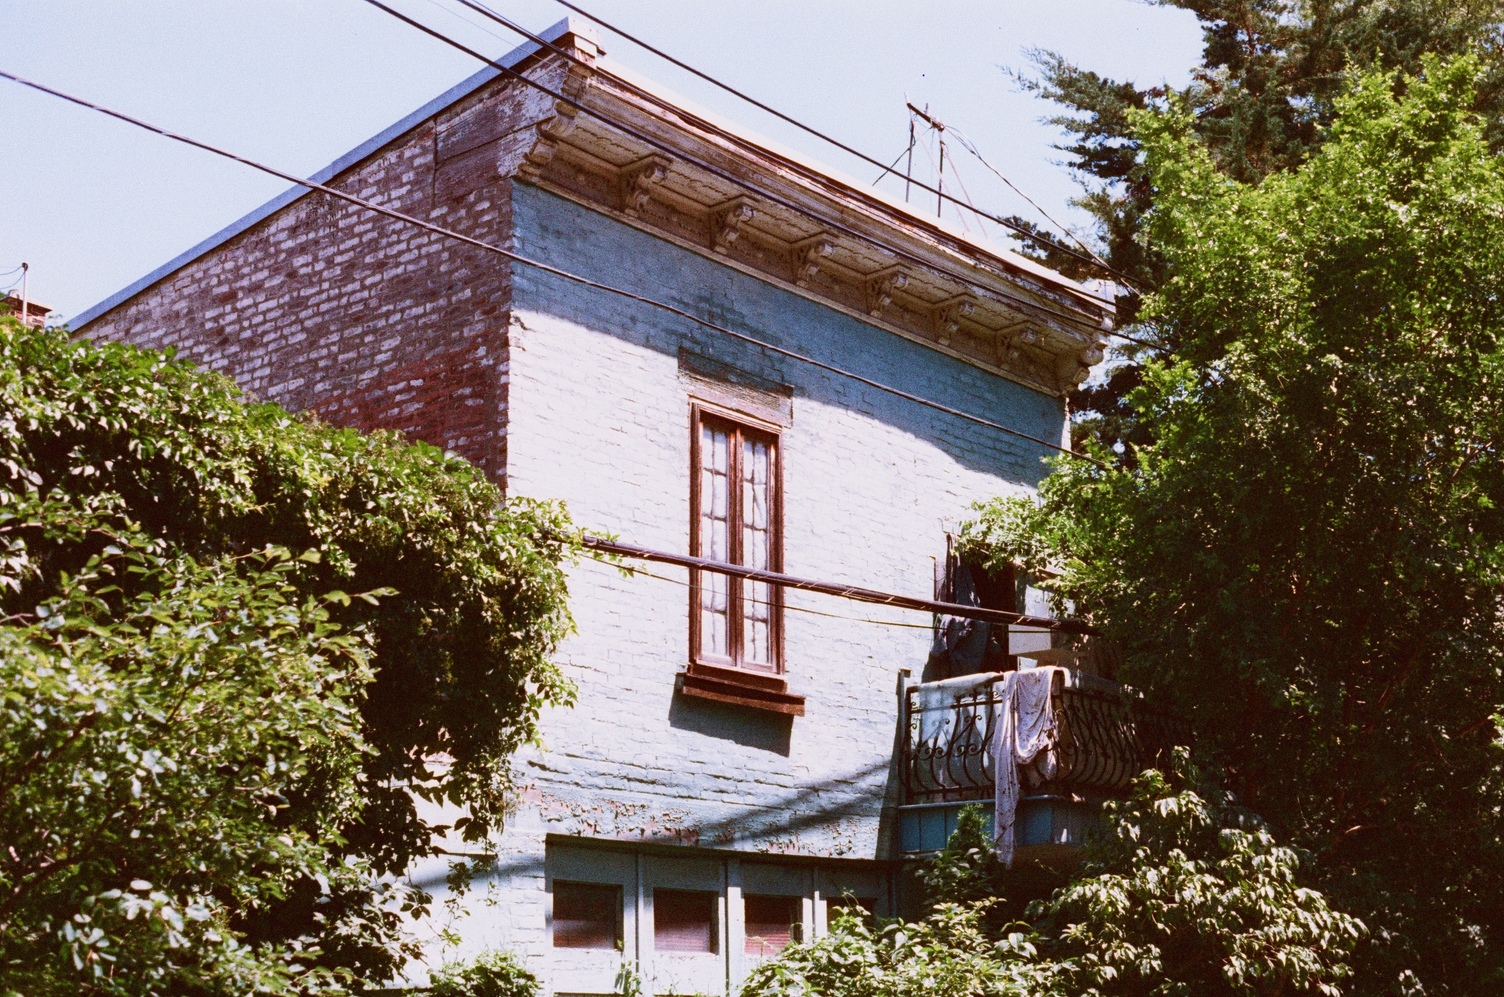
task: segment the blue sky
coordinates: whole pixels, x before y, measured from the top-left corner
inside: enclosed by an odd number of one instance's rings
[[[1061,136],[1039,120],[1052,106],[1019,91],[1002,67],[1028,68],[1026,48],[1047,48],[1117,79],[1180,84],[1199,57],[1201,35],[1191,14],[1131,0],[932,0],[928,4],[891,0],[742,0],[578,0],[586,8],[746,92],[883,160],[897,156],[907,144],[906,95],[967,135],[990,161],[1057,218],[1081,224],[1067,202],[1078,190],[1052,146]],[[305,176],[478,69],[479,64],[356,0],[5,0],[0,3],[0,67]],[[277,194],[286,184],[0,80],[0,127],[11,133],[0,166],[5,202],[0,234],[0,272],[29,261],[32,296],[72,316]],[[861,178],[878,172],[601,31],[609,55],[717,112]],[[390,0],[392,5],[497,56],[520,41],[460,9],[452,0]],[[1032,215],[1032,209],[965,153],[958,152],[959,177],[977,204],[996,213]],[[498,11],[537,31],[567,13],[550,0],[488,0]],[[931,159],[917,152],[915,175],[932,181]]]

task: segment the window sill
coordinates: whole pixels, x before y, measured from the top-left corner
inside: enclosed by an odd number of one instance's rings
[[[681,695],[791,716],[803,716],[805,712],[805,697],[787,692],[787,682],[780,676],[707,665],[692,664],[676,676],[676,689]]]

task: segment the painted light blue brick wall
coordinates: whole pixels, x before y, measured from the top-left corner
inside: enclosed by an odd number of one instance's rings
[[[931,640],[929,616],[795,592],[787,593],[784,651],[789,688],[807,697],[805,717],[776,718],[675,696],[673,680],[688,658],[688,572],[659,564],[634,577],[587,561],[570,571],[571,605],[578,627],[555,658],[579,689],[577,705],[546,713],[541,748],[524,750],[515,762],[524,797],[499,840],[490,871],[448,926],[462,935],[461,954],[502,947],[524,955],[551,991],[608,992],[623,958],[636,959],[651,992],[734,992],[748,965],[736,943],[740,909],[727,898],[728,948],[718,982],[674,978],[643,928],[621,954],[550,947],[548,875],[607,881],[621,854],[599,850],[600,869],[564,874],[548,835],[620,839],[727,849],[726,868],[785,870],[824,896],[877,895],[883,868],[850,860],[895,858],[898,844],[894,771],[901,669],[921,675]],[[651,307],[518,266],[509,334],[507,480],[511,493],[565,501],[577,524],[662,550],[689,550],[690,379],[681,372],[681,355],[747,381],[791,388],[791,420],[782,434],[786,571],[928,598],[946,537],[976,500],[1033,490],[1046,469],[1038,446],[733,340]],[[750,335],[1041,438],[1058,439],[1065,421],[1061,403],[536,188],[514,187],[514,236],[517,250],[565,269],[674,304]],[[668,876],[665,855],[640,851],[636,868],[644,899]],[[443,862],[414,871],[415,877],[445,899]],[[813,931],[824,923],[823,902],[810,893]],[[772,865],[790,854],[821,867]],[[696,888],[720,889],[714,875]]]
[[[741,342],[657,309],[524,267],[516,267],[509,370],[508,487],[515,494],[565,501],[577,524],[647,546],[687,553],[689,533],[689,398],[680,358],[688,353],[750,381],[792,388],[792,421],[782,435],[786,571],[928,598],[945,537],[976,499],[1031,490],[1046,470],[1039,446]],[[900,669],[922,672],[931,637],[928,616],[789,592],[784,647],[789,688],[807,697],[807,715],[790,721],[675,696],[674,679],[689,654],[687,572],[658,564],[632,579],[599,564],[583,564],[571,572],[571,603],[579,627],[558,658],[579,689],[579,703],[545,718],[544,748],[519,762],[539,831],[656,840],[831,857],[878,858],[892,854],[892,765]],[[1044,439],[1059,439],[1064,416],[1062,403],[531,186],[514,189],[514,236],[518,251],[576,273],[663,300],[775,344]]]

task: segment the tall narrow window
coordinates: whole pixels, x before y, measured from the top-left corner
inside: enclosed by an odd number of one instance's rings
[[[774,433],[696,410],[693,553],[701,557],[769,571],[781,570],[777,438]],[[768,672],[780,672],[781,593],[771,585],[708,571],[694,572],[692,643],[696,662]]]

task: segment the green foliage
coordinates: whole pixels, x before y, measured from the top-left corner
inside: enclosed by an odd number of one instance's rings
[[[979,504],[974,507],[975,517],[963,523],[958,539],[959,554],[990,571],[999,572],[1011,565],[1020,568],[1030,576],[1031,583],[1053,596],[1058,595],[1054,577],[1059,567],[1060,538],[1056,534],[1057,523],[1031,499],[1018,496],[1003,496]],[[1055,607],[1062,615],[1069,615],[1069,609],[1062,604]]]
[[[432,975],[428,991],[429,997],[538,997],[539,982],[534,974],[527,970],[514,955],[503,952],[487,952],[469,963],[449,963]]]
[[[1145,311],[1181,345],[1177,360],[1149,363],[1131,402],[1152,437],[1128,468],[1062,462],[1044,486],[1039,542],[1054,549],[1061,592],[1127,650],[1123,677],[1192,721],[1201,743],[1225,761],[1232,789],[1283,838],[1312,853],[1316,883],[1374,930],[1357,954],[1356,992],[1497,993],[1504,983],[1504,772],[1493,717],[1504,702],[1504,464],[1497,449],[1504,438],[1504,169],[1475,113],[1477,63],[1429,63],[1418,78],[1366,77],[1342,100],[1324,143],[1305,165],[1250,186],[1230,181],[1197,136],[1190,109],[1137,117],[1156,194],[1152,230],[1174,273]]]
[[[236,912],[273,906],[304,876],[361,881],[360,870],[330,863],[338,825],[359,815],[354,783],[364,752],[358,711],[369,678],[367,642],[334,626],[317,600],[302,600],[287,580],[294,562],[277,550],[203,564],[166,555],[140,535],[114,533],[109,544],[22,623],[0,628],[0,775],[6,794],[0,817],[9,857],[0,868],[0,993],[156,993],[191,984],[209,992],[260,992],[320,982],[297,968],[299,952],[246,949],[231,930]],[[293,803],[315,781],[329,786],[318,812]]]
[[[944,849],[932,858],[918,873],[928,902],[932,905],[942,904],[965,905],[988,899],[996,895],[1001,870],[986,822],[986,813],[980,805],[972,805],[960,809],[956,828],[951,834]]]
[[[1088,848],[1086,863],[1071,883],[1028,909],[1030,924],[997,925],[988,915],[995,900],[939,901],[924,921],[873,928],[843,913],[823,938],[790,948],[752,972],[743,997],[872,997],[923,993],[1023,997],[1258,997],[1268,994],[1336,996],[1350,971],[1347,961],[1364,928],[1358,920],[1333,910],[1321,893],[1298,884],[1302,865],[1296,851],[1275,844],[1268,830],[1195,769],[1181,752],[1169,777],[1150,770],[1137,780],[1131,799],[1107,806],[1105,833]],[[932,860],[924,879],[954,885],[971,898],[977,877],[936,871],[984,868],[976,854],[981,822],[974,819],[959,825],[945,854]]]
[[[815,940],[787,947],[778,957],[755,966],[743,986],[742,997],[1036,997],[1049,993],[1050,969],[1036,964],[1034,947],[1026,936],[1016,933],[999,941],[990,936],[984,924],[985,905],[941,904],[925,920],[915,923],[895,922],[876,929],[845,910],[835,917],[827,934]]]
[[[1129,800],[1106,804],[1106,832],[1088,845],[1086,862],[1076,880],[1030,911],[1041,927],[1040,949],[1053,968],[1055,992],[1074,995],[1182,995],[1241,997],[1268,994],[1316,994],[1333,997],[1351,972],[1347,962],[1365,927],[1357,919],[1334,910],[1320,892],[1298,884],[1302,862],[1294,849],[1277,845],[1263,823],[1234,803],[1215,783],[1203,779],[1181,754],[1169,779],[1152,770],[1139,778]]]
[[[573,550],[563,513],[549,506],[509,502],[469,464],[399,438],[333,430],[239,398],[229,382],[158,354],[115,345],[69,344],[63,336],[0,322],[0,728],[0,837],[0,992],[238,993],[317,989],[341,973],[380,980],[402,961],[401,910],[423,900],[393,888],[392,875],[432,848],[433,832],[415,813],[413,795],[468,807],[463,833],[477,837],[496,825],[506,809],[509,754],[536,733],[537,710],[571,695],[547,656],[569,625],[560,561]]]
[[[1429,0],[1160,0],[1165,5],[1191,11],[1201,23],[1204,41],[1202,63],[1193,69],[1190,84],[1180,90],[1109,80],[1048,50],[1032,53],[1040,76],[1022,80],[1024,86],[1067,109],[1050,120],[1072,137],[1062,149],[1089,185],[1082,204],[1102,222],[1109,262],[1152,287],[1163,281],[1165,263],[1142,228],[1155,203],[1155,186],[1141,164],[1142,142],[1134,114],[1171,98],[1193,115],[1189,125],[1221,174],[1247,184],[1300,165],[1321,145],[1353,72],[1378,70],[1418,73],[1426,56],[1479,56],[1483,71],[1472,106],[1488,120],[1495,149],[1504,135],[1498,112],[1504,105],[1504,48],[1498,43],[1504,8],[1495,0],[1436,3]]]

